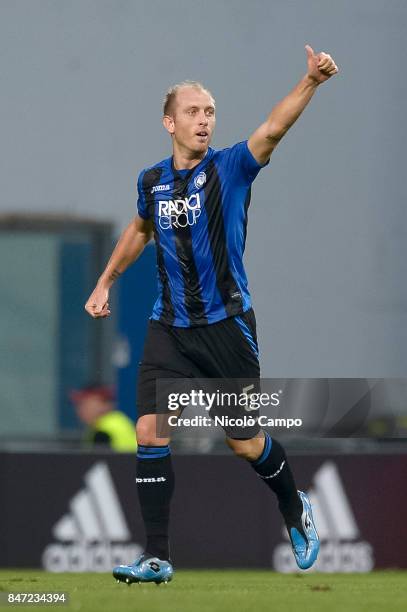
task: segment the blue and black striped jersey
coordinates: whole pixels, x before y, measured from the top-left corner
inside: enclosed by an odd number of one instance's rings
[[[175,170],[172,156],[141,172],[138,181],[138,213],[143,218],[153,220],[157,257],[159,295],[153,309],[152,318],[175,326],[186,327],[210,324],[231,316],[238,315],[252,307],[243,261],[246,237],[247,217],[252,183],[261,168],[244,141],[229,148],[217,151],[209,147],[206,157],[191,170]]]

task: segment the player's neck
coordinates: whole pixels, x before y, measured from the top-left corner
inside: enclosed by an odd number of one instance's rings
[[[191,169],[198,165],[207,154],[207,150],[200,152],[196,152],[189,150],[179,148],[181,147],[173,146],[173,161],[175,170]]]

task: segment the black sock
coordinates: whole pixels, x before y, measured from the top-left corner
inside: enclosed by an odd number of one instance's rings
[[[168,536],[170,504],[174,487],[174,477],[169,446],[145,446],[139,445],[137,453],[137,475],[136,480],[142,514],[147,535],[146,550],[150,555],[165,560],[169,560],[169,543]]]
[[[301,516],[302,512],[302,503],[298,495],[296,485],[283,448],[277,440],[273,439],[265,432],[265,440],[264,449],[261,455],[257,460],[250,462],[253,468],[266,484],[277,496],[280,510],[286,522],[290,524],[297,522]]]

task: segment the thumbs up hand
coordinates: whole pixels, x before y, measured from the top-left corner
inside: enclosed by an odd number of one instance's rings
[[[305,48],[307,54],[308,74],[309,77],[319,84],[324,82],[334,75],[338,73],[338,68],[331,56],[324,52],[316,54],[310,45],[306,45]]]

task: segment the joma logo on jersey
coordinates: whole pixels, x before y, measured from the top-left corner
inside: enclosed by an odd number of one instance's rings
[[[159,222],[161,229],[165,230],[171,228],[177,229],[196,224],[201,212],[201,205],[199,193],[197,193],[183,199],[169,200],[160,200],[158,203],[158,210]]]
[[[165,191],[171,190],[170,189],[170,185],[168,184],[164,184],[166,185],[157,185],[152,187],[151,192],[152,194],[156,192]]]

